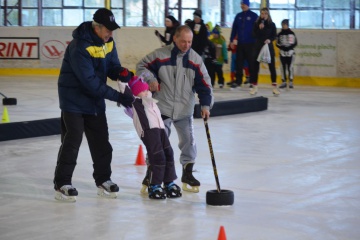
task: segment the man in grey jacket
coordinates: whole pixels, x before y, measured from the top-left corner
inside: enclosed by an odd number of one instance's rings
[[[183,190],[193,192],[199,192],[200,182],[192,176],[193,167],[197,153],[193,129],[193,115],[195,103],[195,92],[197,93],[201,107],[201,117],[208,119],[210,116],[210,110],[213,105],[214,100],[212,94],[211,80],[202,59],[191,47],[193,36],[192,30],[188,26],[184,25],[177,28],[174,37],[174,43],[165,47],[157,49],[146,56],[137,64],[136,72],[138,76],[143,76],[145,81],[149,82],[150,90],[154,92],[153,97],[159,101],[158,106],[161,112],[167,134],[169,137],[171,132],[171,124],[173,123],[178,135],[179,141],[178,146],[181,152],[180,157],[180,162],[183,166],[182,183],[183,181]],[[148,173],[142,184],[146,184],[148,177]]]

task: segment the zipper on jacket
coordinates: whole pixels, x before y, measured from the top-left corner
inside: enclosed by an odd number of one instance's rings
[[[106,44],[102,45],[103,52],[104,54],[104,59],[106,56],[106,45],[104,45]]]

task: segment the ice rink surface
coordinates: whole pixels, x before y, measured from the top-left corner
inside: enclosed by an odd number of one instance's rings
[[[221,188],[234,191],[235,197],[234,205],[225,207],[214,207],[206,204],[206,191],[216,189],[215,180],[203,120],[195,119],[195,131],[198,153],[194,175],[201,182],[200,193],[183,192],[183,198],[159,201],[151,200],[145,195],[140,194],[141,183],[147,167],[135,165],[136,156],[141,142],[136,133],[131,120],[115,103],[107,101],[107,110],[110,138],[113,147],[112,180],[119,185],[120,191],[117,199],[104,199],[97,196],[92,174],[92,163],[85,136],[82,144],[73,178],[73,185],[80,191],[76,203],[62,203],[55,200],[52,181],[60,140],[59,135],[0,142],[0,240],[46,240],[75,239],[79,240],[158,239],[174,239],[217,240],[220,226],[224,226],[228,240],[339,240],[360,240],[360,89],[295,86],[295,90],[282,90],[280,97],[273,97],[270,86],[260,85],[258,96],[269,97],[268,110],[259,112],[215,117],[208,120]],[[18,104],[14,106],[7,106],[10,121],[15,122],[60,117],[57,93],[57,78],[53,76],[0,76],[0,92],[11,98],[17,98]],[[249,98],[248,89],[233,91],[216,87],[214,91],[216,101]],[[175,154],[176,168],[179,179],[175,182],[180,186],[181,168],[178,158],[177,137],[174,127],[170,138]],[[109,82],[115,89],[116,83]]]

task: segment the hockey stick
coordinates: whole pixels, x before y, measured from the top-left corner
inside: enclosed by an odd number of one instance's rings
[[[219,192],[220,194],[221,190],[218,177],[216,165],[213,150],[210,135],[209,129],[208,125],[207,120],[208,119],[204,118],[204,123],[206,131],[207,138],[210,152],[213,168],[215,178],[217,187],[218,194]]]

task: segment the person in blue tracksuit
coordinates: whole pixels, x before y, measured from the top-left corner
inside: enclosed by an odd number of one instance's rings
[[[243,73],[243,66],[245,61],[247,61],[249,65],[250,76],[252,74],[253,62],[253,51],[255,42],[255,38],[253,36],[253,26],[258,17],[256,13],[250,10],[250,5],[249,0],[241,0],[241,7],[242,11],[235,16],[232,27],[230,41],[230,48],[235,49],[236,44],[236,78],[235,83],[231,84],[231,89],[235,89],[242,85]]]

